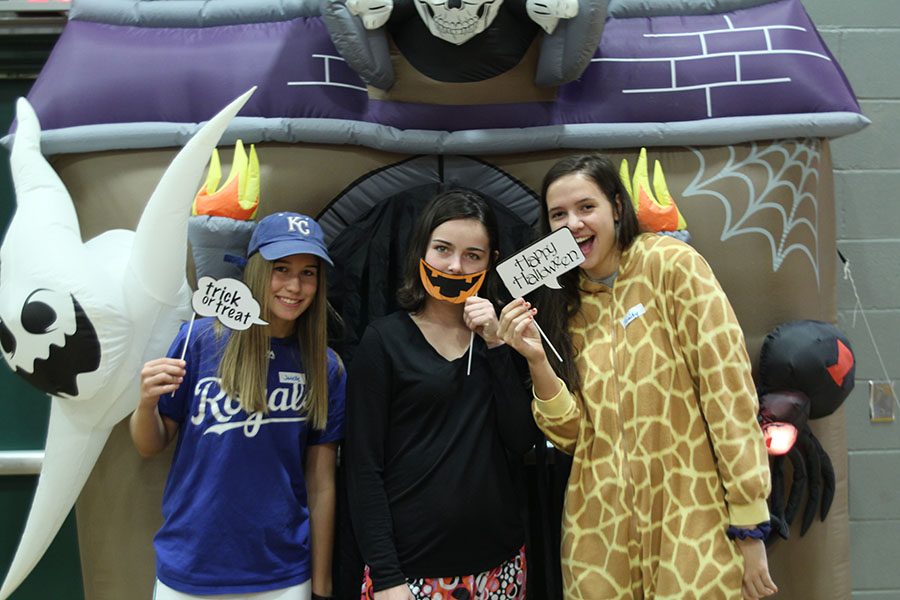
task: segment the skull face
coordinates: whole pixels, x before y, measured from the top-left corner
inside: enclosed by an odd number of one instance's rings
[[[487,28],[495,18],[504,0],[415,0],[416,9],[432,34],[441,39],[459,45],[464,43]]]
[[[79,303],[71,294],[40,288],[32,291],[20,302],[12,304],[20,310],[3,310],[0,316],[0,344],[4,358],[17,374],[39,389],[51,395],[74,397],[80,395],[76,379],[79,374],[96,371],[100,364],[100,346],[95,329]],[[4,308],[10,307],[10,302],[4,302]]]

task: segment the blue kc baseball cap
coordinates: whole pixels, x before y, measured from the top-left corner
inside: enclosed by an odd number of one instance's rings
[[[325,245],[323,231],[317,222],[309,216],[291,212],[279,212],[268,216],[259,221],[251,236],[247,251],[248,258],[258,251],[267,260],[271,261],[295,254],[309,254],[317,256],[333,266]]]

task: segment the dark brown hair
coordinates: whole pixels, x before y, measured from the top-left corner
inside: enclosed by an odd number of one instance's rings
[[[607,156],[595,153],[570,156],[555,163],[544,177],[541,189],[541,211],[538,227],[539,235],[544,236],[551,232],[547,202],[547,191],[554,182],[568,175],[579,174],[593,181],[611,203],[616,220],[615,229],[617,249],[621,252],[628,248],[641,232],[636,213],[629,194],[625,188],[613,163]],[[573,269],[558,278],[563,289],[555,290],[545,286],[536,291],[534,303],[538,308],[537,316],[545,333],[563,358],[562,364],[549,354],[551,366],[572,392],[580,391],[581,379],[575,365],[573,348],[568,328],[569,320],[577,314],[581,304],[578,286],[579,270]]]

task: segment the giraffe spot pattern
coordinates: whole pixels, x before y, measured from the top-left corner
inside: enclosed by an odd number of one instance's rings
[[[770,487],[765,447],[756,420],[757,402],[742,332],[726,298],[707,263],[694,249],[671,238],[644,234],[624,252],[613,289],[581,279],[582,308],[569,324],[583,385],[581,395],[564,392],[552,402],[570,402],[565,411],[542,412],[543,401],[534,401],[535,420],[553,443],[574,456],[564,507],[562,546],[563,595],[568,599],[741,599],[742,558],[725,533],[729,524],[752,525],[769,519],[766,502]],[[623,317],[636,305],[643,304],[645,313],[623,325]]]

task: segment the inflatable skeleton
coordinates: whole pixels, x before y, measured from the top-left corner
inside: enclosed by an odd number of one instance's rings
[[[377,88],[390,89],[396,79],[391,65],[389,33],[393,42],[401,46],[404,34],[423,24],[432,37],[459,47],[486,33],[483,51],[500,50],[499,55],[518,54],[515,63],[533,39],[527,35],[511,45],[498,42],[512,37],[509,30],[526,30],[536,24],[545,33],[540,42],[540,57],[534,79],[538,86],[555,86],[576,79],[589,63],[599,41],[606,12],[606,3],[600,0],[584,0],[580,7],[578,0],[526,0],[524,13],[518,3],[504,4],[503,0],[397,0],[330,0],[323,4],[323,17],[338,51],[365,82]],[[420,19],[411,23],[402,16],[411,13],[413,6]],[[415,31],[412,36],[418,45],[429,41]],[[430,48],[450,49],[439,43]],[[580,14],[579,21],[569,21]]]

